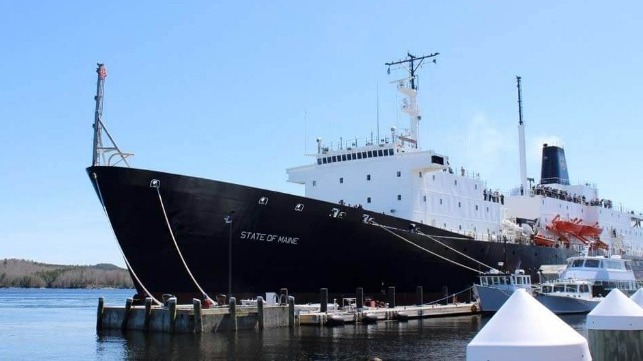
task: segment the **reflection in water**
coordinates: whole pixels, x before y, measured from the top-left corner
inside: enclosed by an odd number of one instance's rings
[[[124,335],[119,332],[102,333],[99,337],[99,350],[110,355],[121,354],[126,359],[196,359],[310,360],[339,359],[364,360],[376,356],[386,360],[464,359],[467,345],[483,325],[484,320],[479,316],[469,316],[416,320],[406,322],[388,321],[370,325],[347,325],[339,327],[325,327],[303,326],[293,329],[285,328],[269,329],[262,331],[243,331],[232,333],[171,335],[167,334],[152,334],[131,331]]]

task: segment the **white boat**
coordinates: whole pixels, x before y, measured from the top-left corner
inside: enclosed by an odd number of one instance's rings
[[[589,256],[571,257],[559,280],[543,282],[535,293],[535,298],[553,312],[557,314],[578,313],[588,313],[613,289],[617,288],[627,295],[632,295],[637,289],[636,279],[631,267],[630,261],[616,255],[611,257],[595,256]]]
[[[542,284],[539,290],[535,292],[535,298],[550,310],[556,314],[589,313],[599,303],[604,299],[603,294],[595,294],[593,291],[593,286],[590,281],[580,280],[568,279],[566,280],[560,280],[553,282],[549,282]]]
[[[480,307],[482,312],[496,312],[513,293],[516,289],[524,289],[530,294],[532,294],[532,285],[530,275],[525,275],[522,270],[517,270],[514,274],[496,273],[486,274],[479,276],[479,283],[474,285],[474,292],[476,297],[479,301]]]
[[[606,257],[605,256],[582,256],[569,258],[565,269],[557,280],[543,282],[537,285],[532,285],[530,277],[519,272],[512,274],[486,274],[479,277],[479,283],[474,286],[474,291],[479,300],[482,312],[496,312],[516,289],[524,289],[554,313],[559,314],[590,312],[612,289],[617,288],[626,294],[630,295],[637,291],[636,279],[628,260],[618,256]]]

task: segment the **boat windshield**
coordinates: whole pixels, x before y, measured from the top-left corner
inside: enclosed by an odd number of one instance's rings
[[[570,267],[582,267],[584,259],[576,259],[575,261],[574,259],[572,263],[571,261]]]
[[[565,288],[565,285],[563,284],[555,284],[554,287],[554,292],[564,292]]]
[[[589,285],[585,284],[581,284],[579,287],[581,293],[588,293],[589,291]]]
[[[551,293],[552,291],[552,286],[548,285],[543,285],[542,288],[542,292],[545,293]]]
[[[600,260],[596,259],[587,259],[585,262],[585,267],[596,268],[598,268],[600,265]]]
[[[572,284],[566,286],[566,290],[567,292],[576,293],[578,292],[578,285]]]

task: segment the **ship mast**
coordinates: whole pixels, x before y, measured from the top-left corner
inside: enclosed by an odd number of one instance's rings
[[[108,166],[115,165],[122,161],[129,167],[129,164],[126,158],[132,155],[131,153],[123,153],[118,147],[102,122],[103,97],[104,91],[104,83],[107,75],[107,71],[104,64],[99,63],[96,71],[98,75],[96,96],[95,97],[96,106],[95,111],[95,118],[93,126],[94,132],[92,166],[99,166],[106,165]],[[106,134],[112,146],[104,146],[102,138],[103,132]],[[114,156],[119,156],[119,160],[112,164],[111,161]],[[107,158],[105,157],[110,153],[114,153]]]
[[[526,162],[525,134],[522,111],[521,88],[521,77],[516,75],[518,94],[518,100],[519,122],[518,126],[519,136],[519,144],[520,178],[520,185],[523,192],[524,195],[528,188],[527,187]]]
[[[385,63],[388,67],[388,72],[390,75],[390,66],[395,65],[400,65],[408,71],[409,77],[405,79],[399,80],[398,86],[398,90],[404,94],[408,98],[403,100],[402,110],[410,116],[410,132],[407,137],[401,137],[402,140],[411,143],[417,149],[418,137],[418,128],[421,117],[417,102],[417,98],[416,71],[422,64],[425,59],[436,57],[440,53],[435,53],[428,55],[417,57],[407,52],[407,59],[405,59],[393,62]],[[432,59],[433,63],[436,63],[436,59]],[[407,86],[406,81],[407,79],[410,86]]]

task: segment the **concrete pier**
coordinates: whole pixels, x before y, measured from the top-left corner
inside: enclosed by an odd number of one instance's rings
[[[290,297],[286,305],[266,305],[262,299],[257,301],[257,306],[238,306],[232,298],[229,305],[206,309],[202,307],[200,300],[194,299],[192,304],[180,305],[176,303],[176,298],[170,298],[165,306],[152,305],[151,299],[140,306],[133,305],[131,299],[127,299],[125,306],[105,306],[103,298],[99,298],[97,314],[97,330],[135,330],[153,332],[184,333],[229,332],[244,330],[294,326],[295,322],[294,313],[294,298]]]

